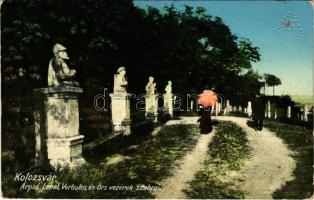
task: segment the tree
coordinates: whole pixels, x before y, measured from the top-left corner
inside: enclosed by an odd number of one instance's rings
[[[280,78],[279,78],[274,75],[265,73],[264,76],[265,81],[267,86],[273,87],[273,95],[275,95],[274,87],[281,84],[281,82]]]
[[[223,92],[228,92],[224,89],[226,85],[233,96],[233,86],[228,79],[236,78],[245,70],[251,70],[251,63],[259,60],[258,48],[252,46],[249,40],[238,39],[223,22],[220,17],[213,17],[207,14],[205,9],[186,6],[183,11],[179,11],[173,6],[166,7],[161,11],[151,7],[146,10],[135,7],[130,0],[87,1],[79,0],[56,1],[16,0],[9,0],[4,2],[2,9],[3,24],[2,25],[4,41],[2,47],[4,57],[2,71],[10,76],[9,72],[16,73],[20,70],[25,71],[24,81],[28,82],[32,81],[31,88],[46,86],[47,64],[52,57],[51,48],[57,42],[67,46],[73,66],[77,67],[79,81],[83,89],[88,87],[82,102],[91,98],[105,87],[112,89],[112,75],[120,65],[124,65],[128,68],[129,90],[133,93],[141,93],[149,75],[153,75],[160,84],[156,85],[161,91],[168,80],[172,80],[178,93],[186,93],[192,91],[202,90],[205,84],[214,83]],[[30,90],[20,81],[14,82],[20,82],[21,90]],[[19,15],[10,15],[17,10]],[[36,77],[33,82],[30,77]],[[21,96],[19,95],[7,95],[3,96]]]
[[[135,7],[131,0],[109,0],[103,1],[69,0],[6,0],[1,7],[2,22],[1,27],[3,41],[1,46],[2,56],[1,70],[2,74],[2,87],[3,117],[6,121],[2,125],[4,132],[11,134],[11,129],[18,127],[6,122],[20,122],[23,117],[22,113],[28,113],[30,120],[33,116],[31,109],[32,88],[47,87],[47,76],[48,62],[53,57],[52,46],[56,43],[63,44],[68,50],[72,67],[76,68],[80,85],[85,92],[80,99],[81,108],[93,109],[93,98],[106,88],[112,91],[113,87],[113,75],[120,65],[127,67],[128,91],[134,94],[140,94],[144,92],[144,87],[150,75],[155,77],[158,91],[163,91],[168,80],[172,80],[174,87],[174,93],[183,94],[200,92],[208,84],[214,84],[220,93],[227,98],[231,98],[240,94],[250,95],[256,91],[258,86],[256,73],[252,71],[251,63],[259,60],[258,48],[253,46],[248,39],[238,39],[221,19],[207,14],[204,8],[194,8],[187,6],[182,10],[178,10],[173,6],[166,7],[162,10],[151,7],[145,10]],[[82,124],[90,124],[85,121],[90,115],[82,113]]]

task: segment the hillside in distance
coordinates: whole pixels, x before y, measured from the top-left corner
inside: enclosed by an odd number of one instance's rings
[[[292,100],[300,104],[303,104],[307,106],[314,106],[314,103],[313,96],[309,95],[291,95]]]

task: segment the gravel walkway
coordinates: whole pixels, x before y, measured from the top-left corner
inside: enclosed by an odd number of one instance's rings
[[[295,162],[291,156],[293,152],[290,151],[280,138],[276,137],[274,133],[270,132],[266,129],[257,132],[253,129],[247,126],[247,118],[223,116],[213,117],[213,119],[231,121],[242,127],[247,134],[249,144],[252,148],[252,155],[251,159],[247,161],[244,167],[238,172],[234,173],[230,173],[230,181],[235,178],[240,177],[245,181],[239,184],[240,189],[247,193],[246,198],[271,199],[273,192],[281,187],[286,182],[293,179],[292,174],[295,167]],[[188,153],[183,159],[182,164],[173,170],[173,176],[170,177],[163,182],[160,189],[155,194],[158,199],[176,198],[179,199],[186,198],[185,194],[181,191],[188,187],[187,182],[193,180],[194,174],[201,169],[206,153],[208,149],[208,145],[211,141],[215,133],[215,130],[213,133],[205,135],[200,135],[196,146],[193,151]],[[170,121],[165,125],[182,124],[197,124],[197,117],[182,117],[181,120],[176,120]]]
[[[182,163],[179,167],[175,168],[173,172],[173,176],[165,180],[162,184],[162,188],[155,193],[157,199],[165,199],[169,198],[174,199],[184,199],[186,198],[185,194],[182,190],[188,187],[188,183],[187,185],[186,182],[193,180],[195,173],[201,169],[204,159],[208,150],[208,144],[212,139],[214,134],[214,130],[211,134],[204,134],[199,137],[196,145],[192,152],[190,152],[183,158]]]
[[[272,199],[272,193],[283,186],[288,181],[293,179],[293,171],[295,167],[295,162],[292,156],[293,152],[288,149],[286,144],[284,144],[282,140],[273,133],[265,129],[257,132],[246,124],[248,119],[247,118],[231,117],[217,117],[218,120],[226,120],[231,121],[242,127],[247,134],[249,144],[252,148],[252,155],[251,159],[247,161],[244,167],[237,173],[233,176],[241,177],[245,181],[238,186],[247,193],[246,198],[255,199]]]

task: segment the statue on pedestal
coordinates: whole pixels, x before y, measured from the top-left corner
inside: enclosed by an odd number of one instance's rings
[[[252,102],[250,101],[248,101],[247,112],[248,116],[251,117],[252,115]]]
[[[145,101],[145,108],[146,112],[145,115],[148,119],[149,118],[153,119],[154,122],[157,122],[157,118],[158,112],[157,114],[158,105],[157,94],[155,93],[156,83],[154,83],[154,77],[150,76],[149,78],[149,82],[147,84],[145,88],[146,92]]]
[[[114,75],[114,93],[126,93],[126,88],[128,83],[126,77],[126,71],[125,67],[122,66],[118,68],[117,72],[118,73]]]
[[[172,82],[170,81],[168,81],[168,84],[165,89],[166,94],[169,94],[167,95],[172,94]]]
[[[173,99],[172,95],[173,97],[172,90],[172,81],[169,80],[167,86],[165,87],[165,91],[166,93],[164,95],[164,111],[170,115],[171,118],[173,115]]]
[[[79,86],[78,82],[74,81],[74,77],[76,73],[76,69],[70,69],[65,61],[69,59],[69,57],[66,51],[65,52],[66,48],[60,44],[55,44],[53,48],[54,58],[53,57],[49,63],[48,72],[48,85],[49,87],[68,86]]]
[[[147,95],[151,95],[156,93],[155,92],[156,83],[154,83],[154,77],[150,76],[149,78],[149,82],[147,84],[145,88],[146,92]]]
[[[128,84],[126,77],[126,71],[125,67],[120,66],[122,67],[119,67],[116,74],[114,74],[114,92],[110,94],[111,100],[112,125],[112,129],[113,133],[123,132],[124,135],[128,135],[131,134],[131,129],[130,108],[130,95],[128,94],[126,89]]]
[[[48,86],[50,87],[34,89],[34,116],[35,148],[35,164],[39,166],[44,166],[49,163],[54,169],[67,167],[74,168],[81,166],[86,162],[82,155],[82,145],[84,136],[80,134],[79,129],[79,96],[83,91],[79,86],[78,82],[73,80],[77,70],[70,69],[65,61],[69,59],[65,47],[59,44],[55,44],[53,48],[54,58],[50,59],[48,70]]]

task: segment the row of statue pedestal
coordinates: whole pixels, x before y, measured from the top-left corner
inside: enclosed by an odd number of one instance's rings
[[[34,123],[36,143],[35,152],[35,164],[39,166],[50,165],[55,168],[62,168],[67,167],[74,168],[85,163],[82,153],[82,145],[84,136],[79,133],[79,108],[78,97],[84,91],[79,87],[79,83],[73,80],[77,70],[69,68],[65,61],[69,58],[66,52],[66,48],[60,44],[56,44],[53,48],[54,58],[49,62],[48,71],[48,87],[34,90],[35,103],[34,118]],[[110,94],[111,99],[112,129],[114,134],[131,135],[130,101],[130,95],[127,91],[127,86],[126,71],[125,67],[119,67],[114,77],[114,92]],[[145,88],[146,92],[145,99],[145,117],[153,122],[157,122],[158,112],[158,100],[156,90],[156,83],[151,75]],[[165,90],[163,111],[171,117],[173,116],[173,103],[172,84],[169,80]],[[228,112],[235,111],[230,105],[227,99],[225,111]],[[253,112],[249,101],[248,107],[243,110],[249,115]],[[218,103],[215,109],[217,115],[223,107]],[[288,117],[291,116],[291,108],[288,107]]]
[[[55,168],[67,166],[71,167],[79,166],[85,162],[82,156],[82,145],[84,136],[79,133],[79,110],[78,97],[84,91],[78,87],[49,87],[47,88],[34,89],[35,100],[34,121],[36,144],[36,150],[35,159],[36,165],[44,165],[48,163]],[[112,128],[114,134],[120,133],[124,135],[131,135],[130,96],[128,93],[113,93],[109,95],[111,96]],[[157,122],[157,107],[158,109],[156,94],[151,95],[146,95],[146,110],[145,115],[147,119]],[[167,102],[165,102],[165,112],[172,116],[172,95],[168,95]]]
[[[50,60],[48,68],[48,88],[34,89],[34,127],[36,141],[35,142],[35,165],[40,166],[50,165],[54,168],[62,168],[67,167],[74,168],[86,163],[82,156],[82,145],[84,136],[79,133],[79,110],[78,97],[84,91],[79,87],[79,83],[74,80],[76,74],[76,70],[70,69],[66,62],[69,58],[63,45],[55,44],[53,48],[54,57]],[[119,67],[116,74],[114,74],[114,92],[110,95],[111,99],[112,129],[114,134],[131,135],[130,103],[130,94],[127,93],[127,84],[126,71],[125,67]],[[154,83],[154,78],[150,75],[149,81],[145,88],[147,93],[146,96],[146,117],[156,122],[157,120],[157,101],[155,91],[156,83]],[[171,80],[166,87],[166,106],[164,110],[172,116],[172,107]]]
[[[78,87],[65,86],[63,87],[52,87],[36,89],[34,91],[35,100],[34,121],[36,144],[36,153],[35,157],[36,165],[44,165],[48,163],[55,168],[67,166],[71,168],[82,165],[85,161],[82,156],[82,145],[84,136],[79,133],[79,108],[78,97],[84,91]],[[123,92],[110,93],[111,100],[112,126],[113,134],[122,134],[127,136],[131,134],[130,94]],[[145,118],[157,123],[158,113],[158,94],[145,94]],[[226,115],[230,112],[241,112],[250,116],[252,113],[252,105],[249,101],[246,108],[231,106],[227,99],[224,110]],[[171,117],[173,116],[173,95],[168,93],[163,95],[164,103],[163,111]],[[268,102],[266,107],[265,118],[277,118],[276,111],[274,116],[270,109],[270,102]],[[217,102],[212,112],[217,114],[222,112],[223,105]],[[291,106],[287,107],[287,118],[291,118]],[[306,115],[303,120],[308,120]]]
[[[41,166],[49,164],[55,168],[67,166],[71,168],[82,165],[85,162],[82,156],[82,145],[84,136],[79,133],[79,110],[78,97],[83,92],[82,88],[66,86],[68,87],[52,87],[36,89],[34,90],[35,102],[34,119],[36,144],[35,164]],[[110,93],[111,100],[112,126],[113,134],[131,135],[130,103],[130,94],[126,93]],[[157,94],[152,94],[150,95],[146,95],[146,110],[145,115],[148,120],[157,121],[158,111],[157,113],[158,103]],[[172,116],[172,95],[167,94],[165,101],[164,112]]]
[[[269,119],[273,119],[284,118],[290,119],[294,118],[303,121],[308,122],[309,120],[310,109],[306,106],[304,106],[303,111],[303,113],[293,113],[292,110],[292,106],[287,106],[285,110],[284,108],[281,112],[281,115],[285,114],[283,115],[285,116],[279,116],[278,110],[273,108],[271,104],[271,101],[267,101],[265,111],[265,118]],[[227,101],[224,115],[225,114],[227,114],[230,112],[238,112],[243,113],[249,116],[253,115],[252,114],[252,105],[251,101],[248,101],[247,106],[248,107],[236,106],[231,106],[228,100]],[[220,103],[217,103],[217,105],[215,105],[216,115],[220,112]]]

